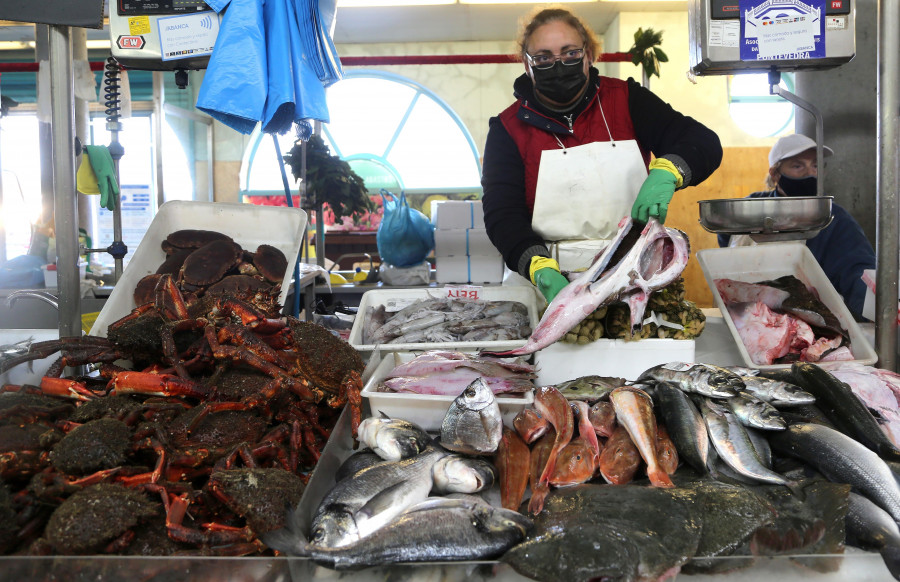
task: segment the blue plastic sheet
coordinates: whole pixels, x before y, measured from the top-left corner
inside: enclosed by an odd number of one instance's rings
[[[335,0],[214,0],[208,4],[217,12],[226,9],[212,56],[198,96],[197,107],[223,123],[242,133],[250,134],[258,122],[262,122],[264,131],[271,133],[285,133],[294,123],[309,120],[329,121],[324,89],[341,78],[342,72],[339,59],[331,37],[335,13]]]

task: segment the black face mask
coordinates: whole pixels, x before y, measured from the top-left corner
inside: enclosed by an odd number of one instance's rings
[[[799,179],[795,179],[782,175],[779,179],[778,185],[787,197],[812,197],[817,195],[817,178],[813,176]]]
[[[583,70],[582,62],[576,65],[564,65],[557,60],[551,68],[544,70],[532,68],[534,87],[541,95],[559,104],[567,104],[576,98],[585,85],[587,78]]]

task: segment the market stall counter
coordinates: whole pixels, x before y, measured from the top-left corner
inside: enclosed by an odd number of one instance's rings
[[[4,556],[0,560],[4,580],[85,580],[131,578],[162,580],[323,580],[327,579],[364,580],[399,577],[412,580],[470,580],[513,581],[528,580],[507,564],[495,561],[411,564],[394,564],[338,574],[305,558],[242,558],[186,556],[160,557],[92,556],[88,558],[75,556]],[[785,582],[854,580],[865,581],[890,580],[891,576],[878,553],[862,552],[848,547],[843,554],[825,555],[758,557],[721,557],[711,559],[725,570],[735,568],[733,572],[699,576],[681,574],[677,579],[717,580],[740,582],[776,577]],[[350,416],[345,412],[340,418],[299,503],[294,520],[303,528],[307,527],[318,504],[333,485],[336,472],[341,463],[354,452],[355,444],[351,435]],[[731,365],[740,361],[740,355],[734,339],[723,319],[711,311],[707,313],[706,330],[696,341],[696,361],[718,365]],[[369,376],[377,367],[383,355],[375,350],[365,372]],[[489,491],[486,496],[491,501],[498,496],[496,491]],[[416,544],[416,536],[412,533],[409,544]]]

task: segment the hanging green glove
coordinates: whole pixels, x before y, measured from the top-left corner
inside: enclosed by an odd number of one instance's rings
[[[641,187],[632,209],[631,215],[634,220],[645,224],[651,216],[657,217],[660,223],[664,223],[668,206],[677,188],[682,186],[683,178],[672,162],[663,158],[657,158],[650,163],[650,172]]]
[[[116,201],[120,192],[115,173],[115,166],[108,147],[104,146],[85,146],[85,150],[87,154],[99,188],[101,197],[100,206],[111,211],[115,209],[116,205]]]
[[[531,259],[529,271],[531,279],[548,302],[552,302],[555,297],[569,282],[567,278],[561,274],[556,260],[546,257],[536,256]]]

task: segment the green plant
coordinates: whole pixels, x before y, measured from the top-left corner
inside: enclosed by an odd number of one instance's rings
[[[330,153],[330,149],[319,135],[313,134],[307,143],[306,152],[306,170],[307,192],[315,201],[327,204],[334,214],[336,222],[340,222],[345,215],[356,221],[364,214],[375,210],[375,205],[370,198],[362,178],[354,172],[347,162]],[[300,180],[302,153],[302,140],[297,140],[290,151],[284,157],[284,161],[291,166],[292,174],[296,180]]]
[[[657,46],[661,44],[662,31],[656,32],[651,28],[645,29],[639,28],[634,35],[634,44],[628,51],[631,55],[632,64],[642,66],[644,75],[647,80],[653,75],[660,76],[660,63],[669,61],[667,55]]]

